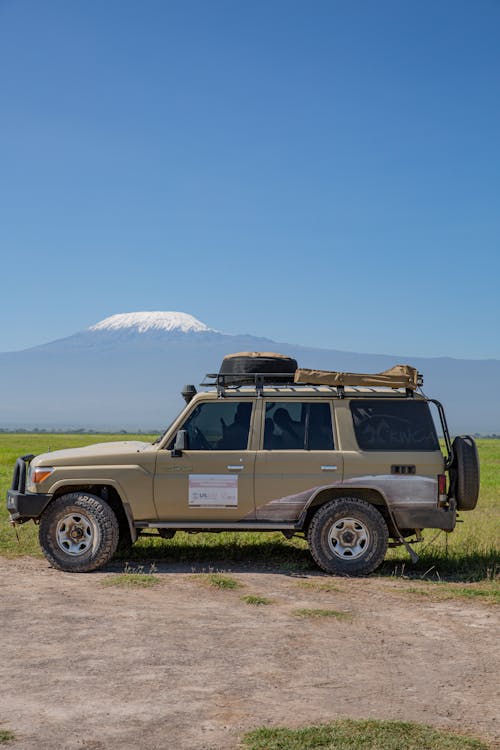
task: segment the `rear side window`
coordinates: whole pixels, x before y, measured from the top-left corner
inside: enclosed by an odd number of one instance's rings
[[[415,400],[373,400],[351,401],[350,405],[357,442],[361,450],[395,451],[432,451],[440,449],[433,420],[427,402]]]
[[[264,436],[264,450],[334,450],[330,404],[326,403],[288,402],[267,402],[266,407],[266,412]]]

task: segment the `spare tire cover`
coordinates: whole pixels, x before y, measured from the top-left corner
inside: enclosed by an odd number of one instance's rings
[[[243,377],[246,375],[257,373],[266,374],[270,376],[264,380],[272,380],[272,374],[280,373],[279,382],[293,382],[294,374],[297,368],[297,361],[294,359],[285,355],[269,352],[241,352],[228,355],[223,359],[219,372],[222,375],[234,375],[234,378],[225,378],[226,384],[247,383],[253,383],[255,379]],[[283,373],[290,377],[282,377]]]
[[[462,511],[473,510],[476,506],[479,495],[480,481],[480,473],[479,460],[476,443],[472,437],[465,435],[455,437],[452,445],[454,458],[450,470],[451,489],[457,503],[457,509]]]

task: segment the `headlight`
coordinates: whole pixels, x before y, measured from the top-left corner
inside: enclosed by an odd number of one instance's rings
[[[36,491],[37,487],[35,486],[41,483],[46,479],[54,472],[55,468],[53,467],[44,467],[36,466],[34,467],[30,466],[28,477],[28,491]]]

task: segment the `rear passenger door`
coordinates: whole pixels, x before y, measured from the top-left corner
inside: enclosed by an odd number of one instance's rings
[[[255,489],[256,519],[277,522],[289,522],[297,520],[307,502],[319,487],[341,484],[343,473],[343,456],[336,448],[336,435],[331,401],[324,401],[317,399],[290,400],[282,399],[277,400],[265,399],[262,418],[260,449],[257,453],[255,465]]]

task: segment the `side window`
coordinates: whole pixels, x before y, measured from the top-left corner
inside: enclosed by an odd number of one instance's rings
[[[226,401],[199,404],[190,415],[181,428],[188,432],[188,450],[242,450],[247,448],[252,407],[252,402],[241,402]]]
[[[334,444],[332,426],[331,410],[329,403],[312,403],[308,404],[309,412],[308,449],[313,450],[334,450]]]
[[[415,400],[396,400],[390,401],[378,399],[359,401],[351,401],[350,405],[357,442],[361,450],[432,451],[438,450],[439,445],[435,428],[428,405],[425,401]]]
[[[263,446],[264,450],[333,450],[334,446],[330,407],[329,403],[275,402],[267,402],[266,407],[264,437]]]

